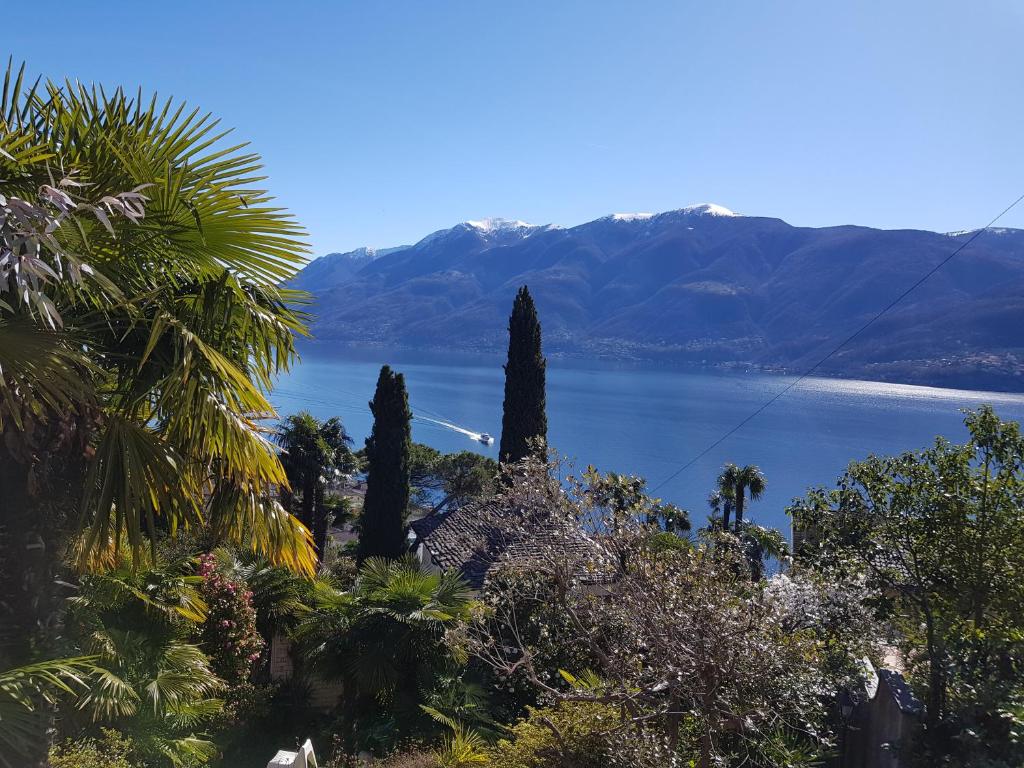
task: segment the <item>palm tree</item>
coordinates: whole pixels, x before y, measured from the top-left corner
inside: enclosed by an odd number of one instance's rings
[[[346,683],[346,706],[352,706],[354,715],[369,718],[397,714],[403,717],[421,717],[426,684],[452,663],[455,650],[444,645],[446,629],[470,618],[472,603],[468,587],[457,573],[429,573],[422,570],[414,559],[369,558],[364,562],[354,589],[344,593],[323,585],[314,592],[313,606],[295,633],[304,658],[314,670],[328,678],[341,679]]]
[[[86,688],[78,700],[78,708],[97,725],[113,726],[130,735],[137,751],[146,755],[146,764],[192,765],[206,763],[217,751],[202,729],[223,709],[217,695],[225,686],[212,669],[208,656],[190,639],[206,617],[207,608],[197,589],[200,578],[192,574],[191,561],[166,562],[143,555],[139,568],[123,561],[107,572],[85,575],[69,605],[68,636],[94,655],[97,672],[86,681]]]
[[[723,530],[728,530],[730,511],[735,510],[734,532],[738,535],[743,527],[745,503],[748,494],[751,501],[759,499],[763,494],[766,487],[766,479],[757,465],[747,465],[741,468],[731,463],[727,463],[718,478],[716,491],[708,501],[716,513],[720,505],[722,512]]]
[[[739,468],[730,463],[726,465],[716,481],[716,490],[709,496],[708,503],[712,511],[711,524],[713,528],[720,523],[722,530],[729,531],[731,515],[734,507],[735,491],[735,484],[734,479]]]
[[[207,763],[217,752],[215,745],[202,731],[223,709],[223,702],[215,696],[225,685],[213,672],[208,658],[199,647],[172,636],[154,637],[151,633],[106,628],[93,634],[92,645],[99,653],[102,672],[94,677],[89,688],[80,698],[79,707],[91,716],[94,723],[115,725],[131,736],[137,750],[147,756],[147,764],[191,765]]]
[[[789,547],[785,537],[778,530],[764,527],[747,521],[740,532],[740,538],[742,549],[750,568],[750,576],[753,581],[759,581],[765,574],[764,563],[766,557],[781,561],[790,556]]]
[[[162,102],[67,82],[25,85],[22,72],[7,70],[0,100],[0,252],[0,371],[0,483],[4,498],[5,535],[0,543],[0,605],[17,606],[17,611],[0,609],[1,646],[13,664],[26,659],[57,609],[53,574],[67,541],[76,541],[75,561],[83,569],[115,561],[121,541],[128,541],[137,557],[156,529],[207,528],[214,538],[245,545],[292,569],[312,573],[317,562],[308,529],[283,509],[270,490],[289,481],[272,445],[263,435],[262,419],[275,414],[265,394],[295,357],[295,336],[305,333],[300,294],[280,287],[299,269],[307,252],[301,228],[259,186],[260,157],[227,143],[214,118],[170,101]]]
[[[349,446],[352,441],[339,418],[333,417],[322,423],[306,410],[286,418],[277,431],[277,441],[282,451],[281,460],[290,483],[290,489],[285,492],[286,507],[291,505],[293,491],[298,491],[300,496],[299,520],[313,532],[314,544],[320,557],[324,555],[328,522],[324,499],[327,475],[351,467],[353,463]]]
[[[738,471],[735,480],[735,529],[738,533],[743,526],[745,501],[748,494],[751,501],[755,501],[761,498],[766,488],[766,479],[757,465],[746,465]]]

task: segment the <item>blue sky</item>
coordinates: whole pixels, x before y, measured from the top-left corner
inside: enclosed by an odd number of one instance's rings
[[[462,220],[494,216],[571,225],[613,212],[658,211],[711,200],[743,213],[777,216],[802,226],[846,223],[951,230],[980,226],[1024,191],[1024,44],[1024,5],[1017,0],[842,2],[600,2],[421,2],[250,2],[176,0],[123,5],[18,3],[3,10],[7,51],[37,74],[136,87],[184,98],[220,116],[265,157],[272,192],[307,226],[315,253],[405,243]],[[1024,203],[1000,223],[1024,228]]]

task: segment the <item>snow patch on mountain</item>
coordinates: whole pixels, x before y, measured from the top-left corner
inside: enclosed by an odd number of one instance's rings
[[[645,221],[665,216],[680,215],[690,216],[737,217],[741,215],[721,205],[710,203],[703,203],[661,213],[638,212],[634,213],[614,213],[601,219],[605,221],[630,222]]]
[[[384,248],[364,247],[360,247],[348,253],[340,255],[352,258],[359,258],[374,259],[382,257],[395,252],[409,248],[411,246],[405,245]],[[338,254],[328,254],[332,256]]]
[[[737,217],[741,215],[723,206],[712,203],[703,203],[680,208],[678,212],[690,215],[726,217]]]
[[[990,227],[983,228],[986,233],[996,235],[1008,235],[1023,231],[1018,229],[1001,227]],[[979,229],[973,229],[969,230],[961,230],[944,233],[949,237],[958,237],[966,235],[972,235],[979,231]]]
[[[635,213],[617,213],[611,214],[609,218],[614,221],[624,221],[628,222],[633,221],[652,219],[656,214],[645,212],[637,212]]]
[[[523,229],[532,229],[538,226],[521,220],[509,220],[502,218],[487,218],[480,220],[469,220],[464,223],[480,231],[489,233],[503,231],[511,231]]]

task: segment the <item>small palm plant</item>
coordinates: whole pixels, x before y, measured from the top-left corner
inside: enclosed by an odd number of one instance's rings
[[[482,735],[471,729],[455,724],[452,728],[452,733],[445,737],[440,748],[432,754],[439,768],[466,768],[473,766],[489,763],[488,746]]]
[[[77,595],[70,600],[69,627],[74,638],[95,656],[95,673],[86,682],[77,706],[94,724],[115,726],[130,736],[136,751],[147,757],[147,763],[181,765],[205,763],[215,755],[215,745],[203,734],[204,727],[223,709],[217,695],[225,686],[212,670],[208,656],[189,639],[206,615],[207,608],[198,591],[199,578],[192,575],[189,561],[165,563],[147,558],[142,568],[135,568],[123,563],[106,573],[83,576]]]
[[[294,632],[304,659],[318,675],[345,681],[347,693],[345,700],[354,717],[372,718],[387,715],[399,718],[425,718],[419,705],[429,703],[423,693],[442,672],[466,661],[458,646],[445,644],[447,630],[470,618],[473,604],[468,587],[457,573],[427,573],[412,559],[390,560],[371,558],[364,563],[353,590],[342,592],[322,583],[314,590],[311,609]]]
[[[75,698],[87,688],[89,678],[97,672],[97,656],[51,660],[0,671],[0,765],[7,767],[21,764],[19,757],[39,752],[38,736],[49,716],[50,710],[61,696]]]

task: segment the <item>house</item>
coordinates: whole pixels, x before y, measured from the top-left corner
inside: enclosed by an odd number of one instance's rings
[[[503,510],[493,499],[430,515],[410,522],[413,550],[424,568],[435,572],[457,570],[474,591],[480,591],[496,568],[505,565],[529,567],[551,562],[553,553],[577,569],[577,575],[587,584],[594,587],[611,582],[612,575],[608,566],[609,559],[597,542],[580,529],[576,523],[548,514],[529,515],[518,511]]]

